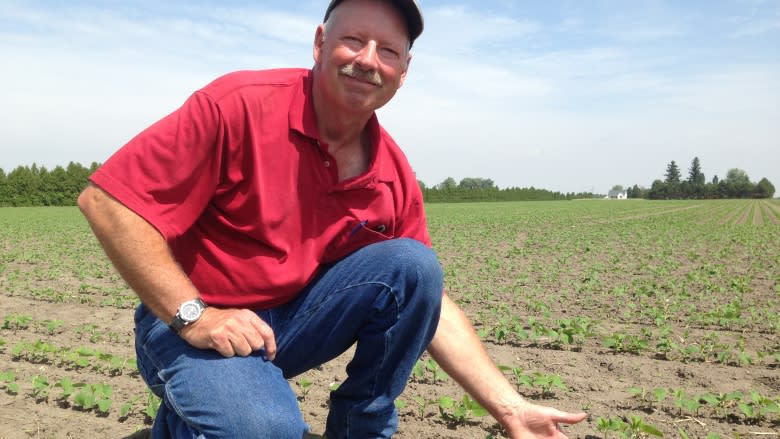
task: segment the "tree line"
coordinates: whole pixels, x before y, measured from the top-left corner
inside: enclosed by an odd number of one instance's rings
[[[656,179],[648,190],[635,185],[626,191],[629,198],[666,199],[709,199],[742,198],[773,198],[775,191],[775,186],[765,177],[756,183],[751,182],[749,176],[744,170],[733,168],[728,171],[724,179],[719,179],[717,175],[707,182],[698,157],[694,157],[688,170],[688,175],[686,179],[682,178],[680,168],[674,160],[669,163],[664,174],[664,180]]]
[[[89,177],[100,165],[93,162],[88,168],[78,163],[70,162],[67,167],[57,166],[49,171],[46,167],[35,165],[29,166],[19,166],[7,174],[0,167],[0,206],[74,206],[79,194],[87,184]]]
[[[467,177],[456,183],[455,178],[449,177],[442,182],[431,187],[426,186],[424,182],[418,180],[425,202],[472,202],[495,201],[539,201],[566,200],[578,198],[593,198],[594,194],[588,192],[576,193],[562,193],[532,187],[526,188],[513,187],[500,189],[496,186],[492,179]]]
[[[88,183],[88,178],[100,165],[94,161],[89,167],[71,161],[66,167],[58,166],[50,170],[43,166],[20,166],[7,174],[0,167],[0,206],[74,206],[79,194]],[[672,160],[668,165],[663,180],[656,179],[649,189],[635,185],[626,190],[628,198],[667,199],[759,198],[772,198],[776,189],[768,179],[763,178],[757,183],[752,183],[745,171],[735,168],[729,170],[723,180],[716,175],[707,183],[698,156],[692,160],[686,180],[682,178],[679,166]],[[499,189],[492,179],[468,177],[456,182],[454,178],[449,177],[442,182],[430,187],[418,180],[425,202],[535,201],[564,200],[601,197],[591,192],[565,193],[530,187],[526,188],[512,187]],[[623,190],[622,186],[615,186],[612,190]]]

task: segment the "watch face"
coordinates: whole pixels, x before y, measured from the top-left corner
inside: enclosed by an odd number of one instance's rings
[[[180,315],[182,319],[188,322],[194,321],[201,315],[202,309],[198,304],[194,303],[186,303],[182,305],[180,311]]]

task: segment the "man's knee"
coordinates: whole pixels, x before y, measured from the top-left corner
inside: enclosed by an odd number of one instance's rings
[[[403,283],[404,295],[407,306],[430,310],[432,317],[440,307],[443,288],[443,272],[436,253],[430,248],[415,240],[402,238],[389,241],[384,255],[384,261],[387,270],[395,271]]]
[[[385,250],[384,261],[389,267],[393,267],[403,273],[415,277],[411,280],[424,283],[423,287],[427,289],[437,290],[441,293],[443,278],[443,273],[437,256],[435,251],[416,240],[405,238],[399,238],[387,242],[387,247]]]
[[[260,360],[247,357],[213,358],[193,364],[191,372],[167,382],[165,397],[168,404],[186,423],[192,425],[206,437],[226,438],[235,437],[274,438],[300,438],[307,429],[293,393],[280,373]],[[205,371],[204,363],[210,363],[212,374]]]

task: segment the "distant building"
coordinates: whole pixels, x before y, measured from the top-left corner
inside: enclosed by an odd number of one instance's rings
[[[612,190],[608,194],[607,198],[612,199],[628,199],[627,191],[625,190],[620,191]]]

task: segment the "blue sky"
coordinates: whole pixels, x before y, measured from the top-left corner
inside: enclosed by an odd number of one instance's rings
[[[477,2],[419,0],[426,19],[426,30],[416,43],[408,80],[392,102],[379,111],[380,119],[407,154],[420,179],[430,186],[450,177],[490,177],[501,187],[534,187],[562,191],[608,191],[614,184],[648,186],[663,175],[668,162],[675,159],[685,176],[693,158],[698,155],[707,180],[734,167],[745,170],[753,182],[767,176],[780,191],[780,0],[536,1],[485,0]],[[21,165],[63,166],[70,161],[101,162],[142,129],[179,106],[187,96],[216,77],[233,70],[312,65],[311,42],[327,1],[70,1],[1,0],[0,5],[0,102],[0,167],[7,171]]]

